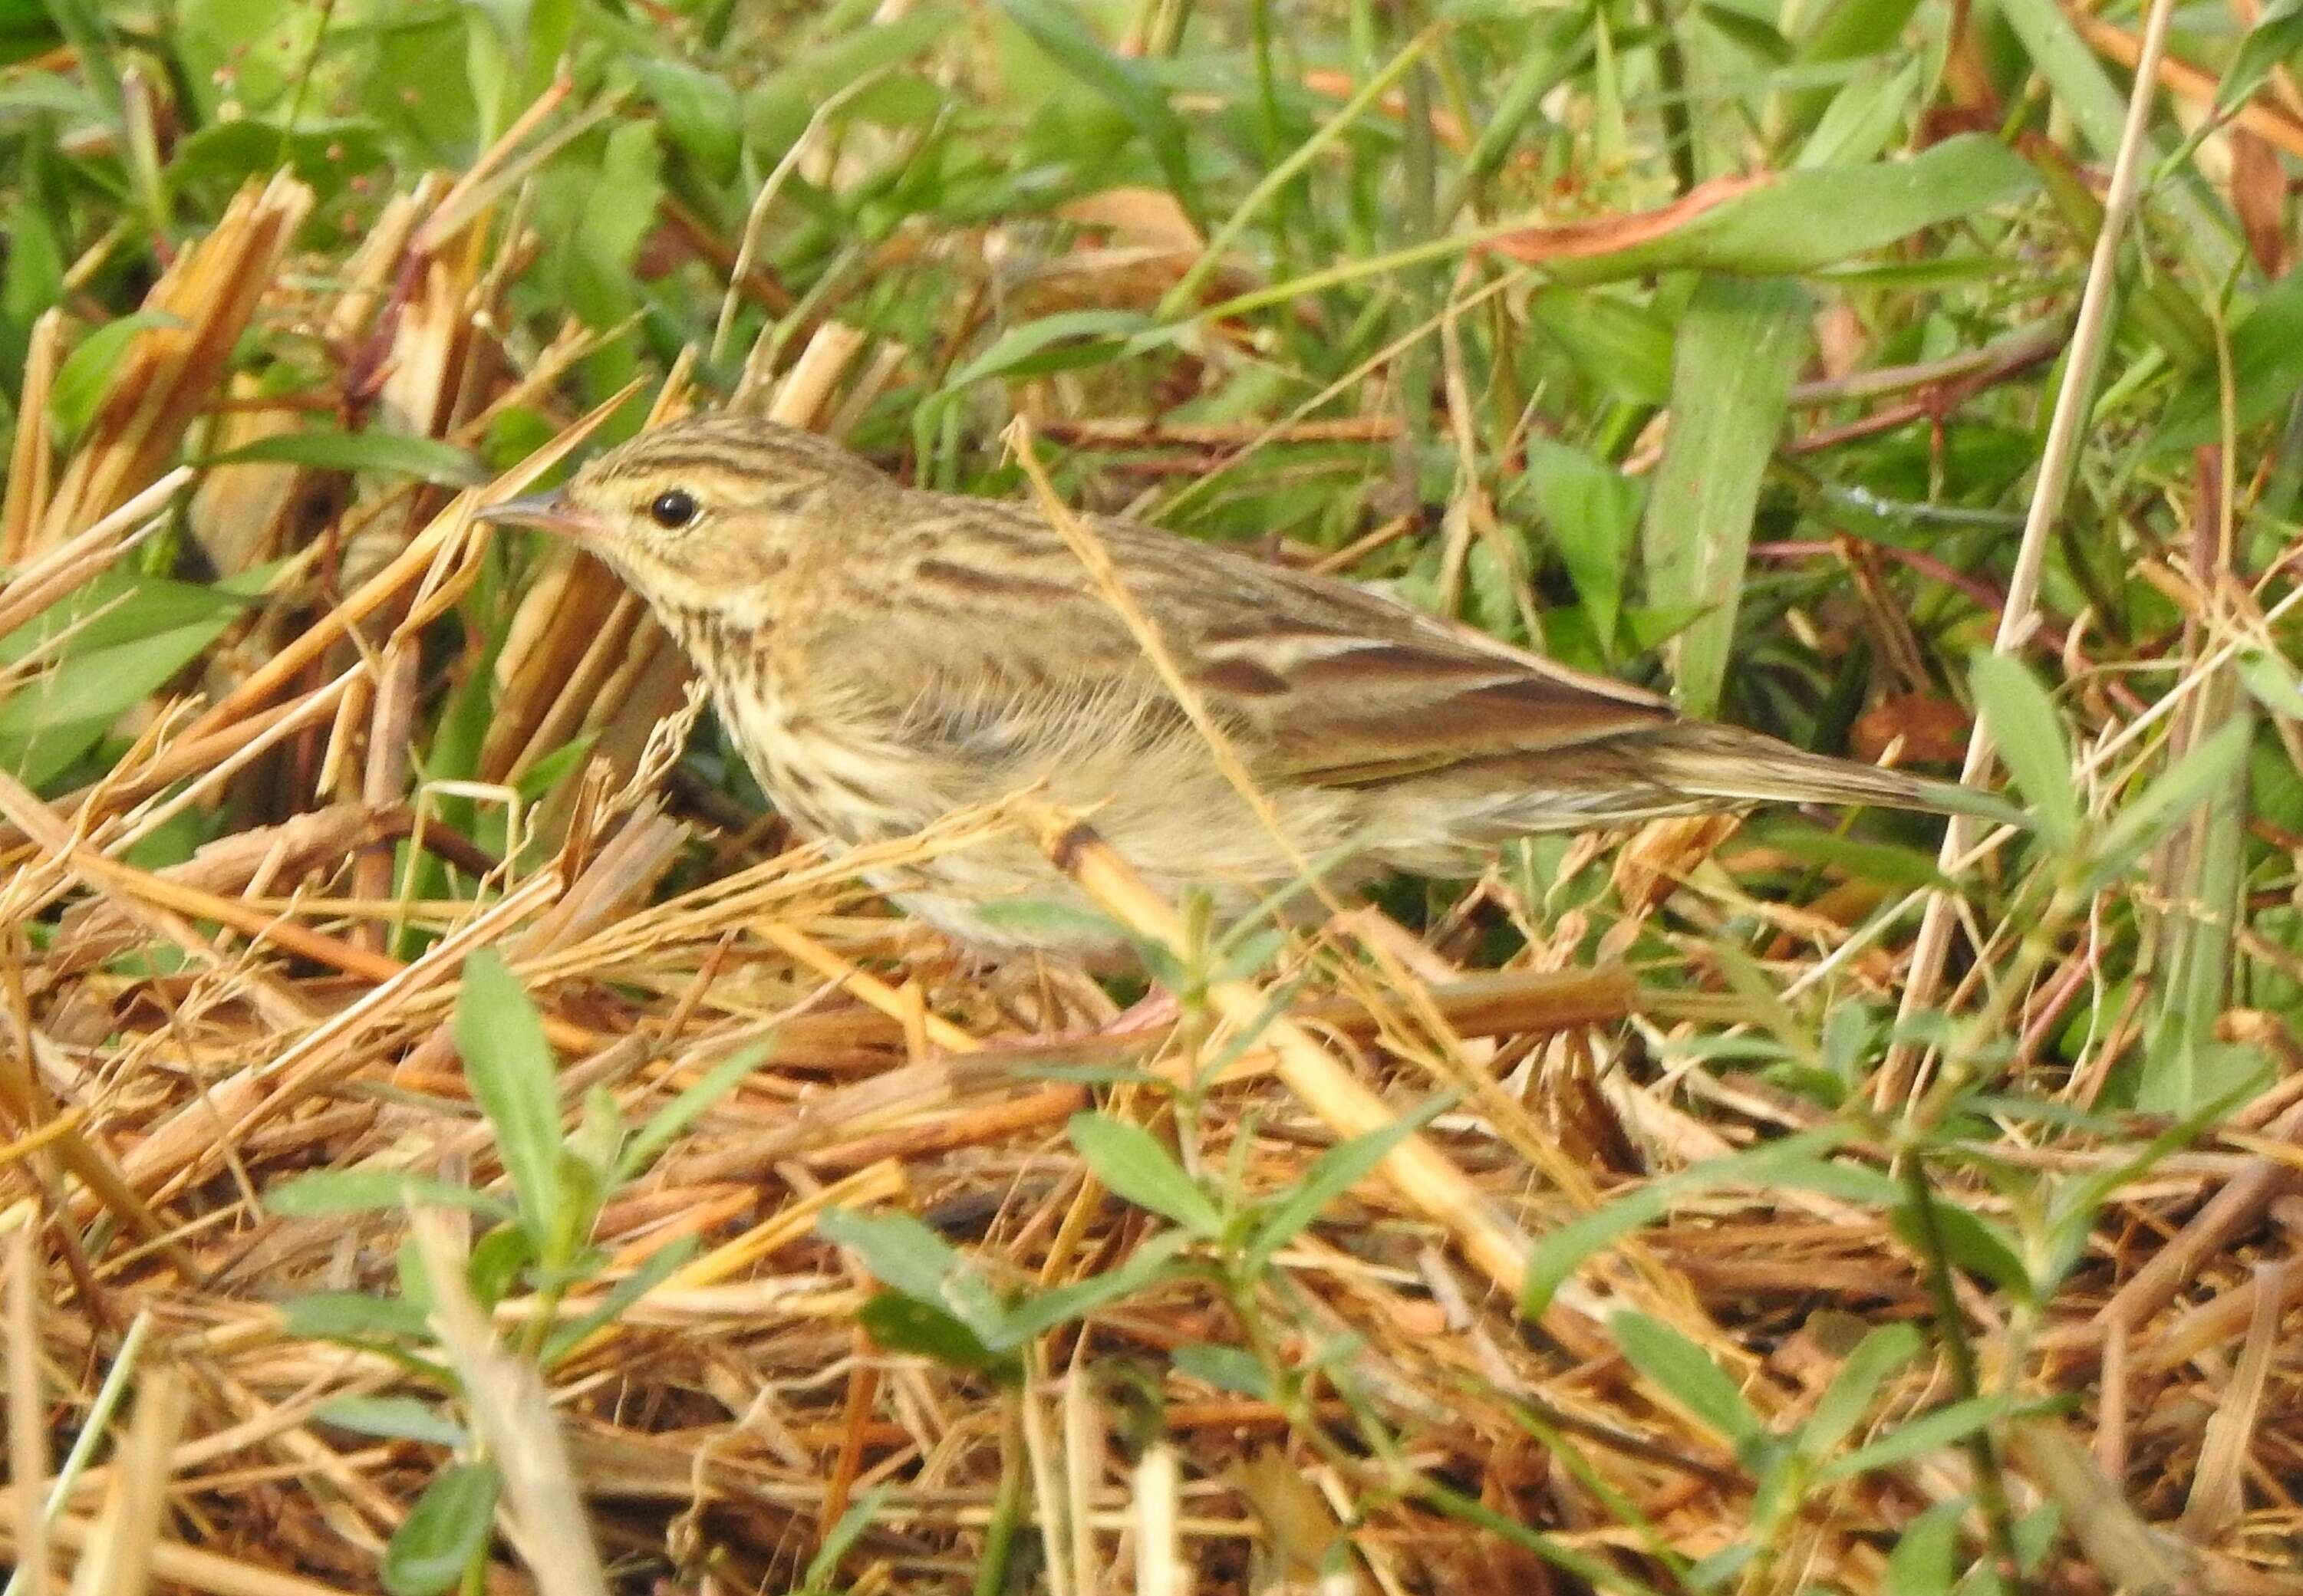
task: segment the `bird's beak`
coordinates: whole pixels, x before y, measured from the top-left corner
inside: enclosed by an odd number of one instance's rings
[[[492,524],[531,527],[581,541],[586,539],[597,530],[597,519],[589,513],[574,507],[559,493],[523,496],[485,507],[476,511],[473,518]]]

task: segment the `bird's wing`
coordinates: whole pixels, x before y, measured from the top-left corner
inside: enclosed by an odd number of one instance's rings
[[[1249,729],[1265,771],[1301,781],[1346,786],[1387,782],[1496,757],[1560,752],[1672,721],[1675,714],[1666,701],[1623,684],[1587,676],[1337,579],[1268,565],[1227,550],[1188,544],[1124,522],[1101,527],[1141,603],[1161,620],[1189,674],[1228,721]]]
[[[1380,784],[1493,757],[1558,752],[1673,721],[1666,702],[1624,684],[1585,676],[1332,577],[1294,571],[1122,519],[1082,518],[1108,550],[1118,575],[1259,778],[1334,785]],[[976,752],[1045,738],[1052,726],[1106,717],[1137,735],[1159,735],[1174,703],[1134,634],[1067,543],[1025,506],[921,495],[885,566],[850,584],[839,655],[899,692],[914,735],[968,741]]]

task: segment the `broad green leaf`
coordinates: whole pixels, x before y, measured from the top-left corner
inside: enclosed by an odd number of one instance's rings
[[[1505,234],[1490,246],[1505,254],[1536,261],[1558,282],[1619,281],[1680,268],[1756,277],[1802,274],[1877,250],[1911,234],[2026,197],[2039,185],[2036,171],[1994,139],[1970,133],[1954,137],[1907,159],[1854,166],[1804,169],[1767,175],[1662,228],[1621,224],[1612,236],[1576,232],[1574,249],[1559,248],[1556,235],[1539,231],[1525,240]]]
[[[417,1204],[459,1207],[500,1220],[512,1217],[510,1206],[487,1194],[432,1176],[390,1169],[353,1168],[345,1170],[314,1172],[290,1179],[265,1194],[265,1206],[274,1214],[298,1217],[333,1214],[392,1211]]]
[[[282,1306],[284,1333],[297,1339],[353,1340],[412,1339],[423,1336],[427,1330],[422,1307],[404,1299],[357,1292],[320,1292],[289,1298]]]
[[[1912,57],[1893,71],[1862,71],[1833,98],[1798,155],[1795,164],[1802,169],[1851,165],[1874,160],[1899,136],[1920,82],[1923,62]]]
[[[521,1221],[545,1262],[555,1260],[570,1239],[569,1222],[556,1063],[534,1005],[494,948],[482,948],[466,961],[453,1030],[471,1088],[495,1131],[500,1155],[519,1197]]]
[[[2229,333],[2229,368],[2236,429],[2242,433],[2284,415],[2303,382],[2303,281],[2292,273],[2269,288],[2235,321]],[[2223,374],[2215,361],[2203,362],[2174,393],[2150,439],[2150,449],[2161,454],[2181,454],[2221,441],[2224,426],[2222,390]]]
[[[1195,1343],[1177,1347],[1169,1357],[1177,1372],[1218,1389],[1261,1400],[1271,1400],[1275,1394],[1272,1382],[1262,1364],[1250,1353],[1236,1348]]]
[[[1096,1177],[1118,1196],[1172,1220],[1201,1236],[1212,1239],[1222,1234],[1225,1220],[1214,1204],[1160,1143],[1142,1128],[1099,1113],[1084,1113],[1074,1115],[1067,1126],[1069,1138]]]
[[[854,1249],[874,1277],[892,1290],[957,1318],[975,1336],[988,1343],[1000,1333],[1006,1316],[1000,1306],[963,1256],[920,1221],[907,1214],[866,1215],[833,1208],[819,1217],[816,1229],[833,1243]]]
[[[1608,1321],[1610,1331],[1627,1359],[1689,1412],[1739,1449],[1767,1436],[1765,1425],[1738,1389],[1706,1352],[1666,1323],[1646,1315],[1627,1310],[1615,1314]]]
[[[1606,464],[1567,446],[1538,437],[1530,441],[1526,475],[1548,533],[1589,616],[1603,651],[1612,657],[1628,572],[1636,542],[1644,485]]]
[[[914,8],[890,21],[856,28],[807,51],[774,72],[745,97],[742,122],[746,138],[771,162],[781,156],[806,129],[814,113],[827,99],[873,74],[916,58],[966,14],[957,7],[932,4]]]
[[[874,1294],[857,1313],[858,1323],[879,1348],[888,1352],[918,1355],[958,1370],[990,1373],[1006,1382],[1020,1377],[1020,1367],[1012,1352],[991,1348],[975,1331],[952,1315],[905,1293],[890,1289]]]
[[[2082,819],[2068,747],[2051,696],[2029,670],[2010,655],[1979,651],[1970,663],[1970,679],[1977,701],[2013,783],[2029,804],[2043,839],[2057,849],[2068,849],[2076,842]]]
[[[469,451],[441,440],[374,431],[351,432],[326,429],[273,434],[207,458],[203,466],[263,461],[297,465],[316,469],[409,475],[446,485],[461,486],[485,481],[488,475]]]
[[[641,56],[631,61],[632,71],[662,116],[669,138],[714,181],[723,181],[735,174],[742,147],[741,97],[725,76],[664,56]]]
[[[323,1404],[313,1415],[316,1421],[365,1434],[390,1439],[409,1440],[460,1450],[469,1444],[469,1436],[463,1427],[442,1414],[434,1405],[411,1397],[345,1397],[335,1398]]]
[[[1769,848],[1801,863],[1825,866],[1855,878],[1904,890],[1941,887],[1947,885],[1931,853],[1897,844],[1869,841],[1822,830],[1812,825],[1788,820],[1770,820],[1751,827],[1749,833]]]
[[[2299,685],[2295,668],[2282,657],[2265,650],[2250,649],[2240,653],[2234,663],[2241,680],[2258,702],[2276,715],[2303,719],[2303,685]]]
[[[1802,33],[1799,54],[1803,62],[1835,62],[1858,59],[1894,50],[1919,4],[1919,0],[1827,0],[1823,5],[1800,13]]]
[[[1835,1481],[1902,1464],[1961,1441],[2016,1409],[2017,1402],[2011,1395],[2000,1394],[1964,1399],[1928,1412],[1866,1446],[1831,1460],[1818,1472],[1819,1480]]]
[[[1936,1505],[1906,1525],[1887,1559],[1885,1576],[1886,1596],[1950,1596],[1961,1575],[1958,1555],[1961,1520],[1970,1507],[1965,1501],[1950,1501]]]
[[[1954,1266],[1980,1275],[2015,1298],[2028,1301],[2034,1296],[2034,1286],[2018,1245],[1990,1221],[1938,1195],[1929,1206],[1947,1259]],[[1923,1217],[1908,1204],[1894,1214],[1893,1228],[1906,1243],[1924,1254],[1932,1250]]]
[[[121,716],[160,689],[209,648],[249,607],[247,599],[224,584],[211,588],[114,573],[88,584],[0,641],[0,662],[12,662],[46,647],[44,663],[0,698],[0,765],[38,791],[89,752]]]
[[[996,929],[1013,932],[1033,940],[1095,942],[1113,941],[1132,942],[1135,938],[1118,922],[1092,908],[1045,899],[1011,898],[989,902],[980,906],[980,916]]]
[[[1807,294],[1790,282],[1712,276],[1698,286],[1678,334],[1670,433],[1646,510],[1643,541],[1650,601],[1699,607],[1703,611],[1671,647],[1677,699],[1690,715],[1712,716],[1719,707],[1759,484],[1785,420],[1790,385],[1810,343]]]
[[[1675,327],[1653,305],[1634,302],[1601,289],[1555,286],[1538,290],[1530,299],[1530,311],[1548,335],[1561,345],[1592,382],[1626,403],[1659,407],[1669,401]]]
[[[1886,1380],[1920,1354],[1924,1344],[1919,1332],[1907,1323],[1876,1327],[1853,1348],[1800,1430],[1796,1441],[1800,1449],[1813,1458],[1829,1455],[1864,1421]]]
[[[484,1464],[455,1464],[443,1470],[431,1483],[389,1541],[382,1562],[381,1581],[392,1596],[434,1596],[453,1585],[488,1544],[501,1480],[494,1466]]]

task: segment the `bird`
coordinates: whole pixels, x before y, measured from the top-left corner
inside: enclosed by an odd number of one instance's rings
[[[591,459],[554,492],[508,500],[477,512],[487,522],[556,533],[603,559],[640,596],[693,660],[728,734],[773,804],[800,835],[838,853],[907,837],[955,813],[1027,793],[1076,811],[1156,889],[1206,892],[1219,915],[1236,916],[1286,892],[1314,861],[1329,888],[1349,889],[1388,873],[1461,878],[1513,839],[1782,803],[1871,805],[2006,819],[2006,806],[1974,789],[1808,752],[1758,732],[1688,717],[1643,688],[1582,672],[1341,577],[1293,568],[1124,517],[1076,517],[1169,662],[1168,675],[1074,542],[1033,504],[915,489],[823,436],[754,416],[718,412],[660,424]],[[1092,968],[1126,962],[1126,945],[1019,826],[911,865],[863,873],[872,885],[975,954],[1056,953]]]

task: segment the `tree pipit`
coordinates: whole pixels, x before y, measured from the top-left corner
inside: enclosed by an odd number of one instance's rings
[[[773,802],[803,832],[839,849],[906,836],[955,811],[1036,787],[1052,805],[1078,810],[1157,888],[1206,887],[1221,912],[1237,912],[1299,878],[1308,859],[1344,886],[1387,870],[1462,876],[1511,838],[1780,802],[1879,804],[1944,812],[2004,813],[1986,794],[1806,752],[1751,731],[1682,718],[1666,701],[1626,685],[1585,675],[1337,579],[1285,568],[1123,518],[1078,517],[1206,719],[1198,724],[1064,532],[1032,506],[909,489],[826,439],[762,420],[721,415],[665,424],[597,458],[557,493],[493,506],[485,518],[563,533],[606,560],[645,600],[696,663],[730,734]],[[875,882],[910,911],[974,949],[1038,947],[1097,962],[1119,951],[1087,929],[1091,917],[986,915],[987,906],[1028,899],[1084,906],[1076,890],[1018,828]]]

